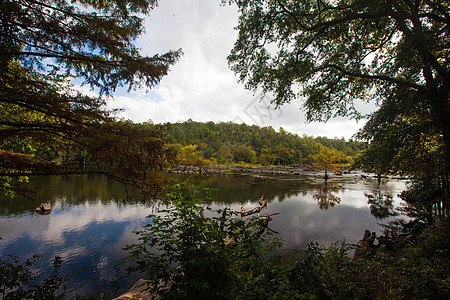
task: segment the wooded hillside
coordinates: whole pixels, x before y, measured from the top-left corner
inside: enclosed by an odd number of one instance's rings
[[[260,127],[255,125],[237,124],[229,122],[221,123],[208,122],[204,123],[189,120],[181,123],[165,124],[169,127],[168,134],[169,142],[175,145],[178,153],[178,163],[183,164],[195,165],[208,164],[227,164],[240,162],[265,165],[308,165],[316,162],[314,156],[327,149],[338,155],[341,164],[350,164],[358,153],[366,147],[364,143],[343,139],[331,139],[324,137],[313,138],[305,135],[301,136],[287,132],[282,128],[277,132],[271,127]]]

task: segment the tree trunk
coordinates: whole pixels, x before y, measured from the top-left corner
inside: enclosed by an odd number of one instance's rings
[[[440,123],[444,145],[444,166],[445,174],[442,174],[443,179],[444,183],[442,187],[445,194],[445,201],[448,202],[449,192],[449,184],[448,180],[450,172],[450,124],[449,101],[449,88],[444,88],[444,92],[440,93],[439,102],[439,108],[440,110],[438,115]]]
[[[429,93],[430,101],[434,115],[433,117],[436,125],[440,130],[442,135],[444,146],[443,160],[444,168],[444,174],[440,174],[445,181],[442,187],[442,191],[444,192],[445,202],[448,202],[449,192],[448,188],[449,184],[448,179],[450,172],[450,111],[449,107],[450,89],[450,80],[444,80],[440,88],[438,88],[433,85],[429,85],[430,95]]]

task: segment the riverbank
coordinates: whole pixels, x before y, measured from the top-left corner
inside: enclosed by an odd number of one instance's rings
[[[195,166],[179,165],[166,170],[167,174],[185,175],[194,174],[220,174],[241,173],[254,174],[254,176],[264,176],[260,178],[270,179],[270,175],[301,175],[319,177],[324,177],[324,172],[315,168],[306,166],[271,166],[249,165],[225,165],[203,166]],[[333,172],[328,172],[328,176],[333,177],[352,177],[364,179],[369,178],[379,178],[376,174],[364,172],[363,171],[351,169],[348,165],[342,165]],[[383,175],[382,179],[409,180],[409,178],[405,176],[395,175]]]

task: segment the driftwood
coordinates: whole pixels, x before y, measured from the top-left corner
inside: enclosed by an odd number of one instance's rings
[[[161,299],[160,296],[159,296],[152,294],[147,290],[148,286],[152,284],[153,282],[149,280],[139,279],[132,287],[130,290],[123,294],[113,299],[114,300],[124,300],[141,299],[139,300]]]
[[[267,207],[267,200],[263,200],[264,195],[260,197],[259,203],[260,205],[251,210],[246,210],[246,212],[243,208],[243,205],[241,205],[241,213],[240,211],[241,217],[242,217],[250,215],[257,213],[259,213],[262,209]]]
[[[235,230],[229,235],[224,238],[225,245],[230,246],[241,243],[237,241],[237,238],[241,232],[241,231],[254,225],[258,223],[261,227],[259,234],[263,234],[266,229],[270,230],[276,233],[278,233],[268,227],[268,223],[272,220],[272,216],[280,214],[278,213],[274,213],[269,215],[263,216],[259,216],[260,211],[264,208],[267,208],[268,201],[263,199],[262,195],[259,201],[259,205],[253,209],[249,210],[244,210],[243,206],[242,204],[240,213],[241,217],[248,216],[255,214],[259,215],[248,220],[247,220],[243,227]],[[221,218],[223,221],[225,220],[226,210],[224,211]],[[220,227],[223,231],[223,225],[221,222]]]
[[[247,228],[254,225],[254,224],[259,223],[261,224],[265,222],[266,223],[270,222],[272,219],[271,217],[275,215],[277,215],[280,213],[272,213],[272,214],[264,216],[260,216],[250,219],[245,223],[244,228]]]
[[[245,223],[243,227],[233,231],[231,236],[230,234],[224,238],[224,242],[226,246],[231,246],[242,243],[237,240],[237,238],[241,232],[241,231],[258,223],[261,227],[261,230],[259,231],[259,235],[263,234],[266,229],[278,234],[279,233],[273,230],[268,227],[268,222],[272,221],[272,216],[280,214],[278,213],[274,213],[269,215],[263,216],[253,217],[255,218],[250,219]]]
[[[171,278],[167,283],[161,280],[147,280],[140,278],[132,287],[132,288],[125,293],[113,299],[114,300],[159,300],[163,298],[156,294],[151,291],[153,288],[158,287],[161,291],[170,289],[172,282]]]

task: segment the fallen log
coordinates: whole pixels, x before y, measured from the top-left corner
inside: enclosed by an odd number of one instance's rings
[[[258,223],[261,227],[259,234],[263,234],[266,229],[278,233],[268,227],[268,223],[272,220],[272,216],[280,214],[278,213],[274,213],[264,216],[259,216],[260,211],[266,207],[267,209],[268,201],[263,199],[264,195],[262,195],[259,201],[259,205],[253,209],[249,210],[244,210],[243,205],[241,207],[241,211],[240,213],[241,217],[249,216],[253,214],[258,214],[258,216],[247,220],[243,227],[233,231],[231,235],[227,235],[224,239],[225,245],[230,246],[241,243],[241,242],[237,241],[237,238],[242,231],[243,230],[252,226]],[[222,220],[225,217],[226,211],[224,211],[222,215]],[[222,224],[219,228],[223,228]]]
[[[259,206],[254,208],[255,209],[248,210],[244,210],[243,205],[241,205],[241,213],[240,211],[241,217],[242,217],[250,215],[257,213],[258,213],[264,208],[266,208],[268,203],[267,200],[263,200],[264,195],[260,198],[259,202]]]
[[[139,279],[132,287],[132,288],[125,293],[113,299],[114,300],[126,300],[139,299],[144,300],[157,299],[161,299],[159,296],[151,294],[148,290],[149,284],[150,286],[153,282],[149,280]]]
[[[132,287],[132,288],[125,293],[113,299],[114,300],[158,300],[163,298],[159,295],[151,291],[156,287],[161,291],[167,290],[171,287],[172,281],[164,282],[161,280],[157,281],[153,280],[147,280],[140,278]]]
[[[242,243],[237,240],[239,235],[243,230],[252,226],[258,223],[261,227],[261,230],[259,231],[259,235],[263,234],[266,229],[267,229],[276,233],[278,233],[268,227],[268,223],[273,219],[271,217],[280,213],[274,213],[269,215],[264,216],[260,216],[249,219],[244,225],[244,226],[232,232],[231,235],[228,235],[223,239],[226,246],[231,246]]]

